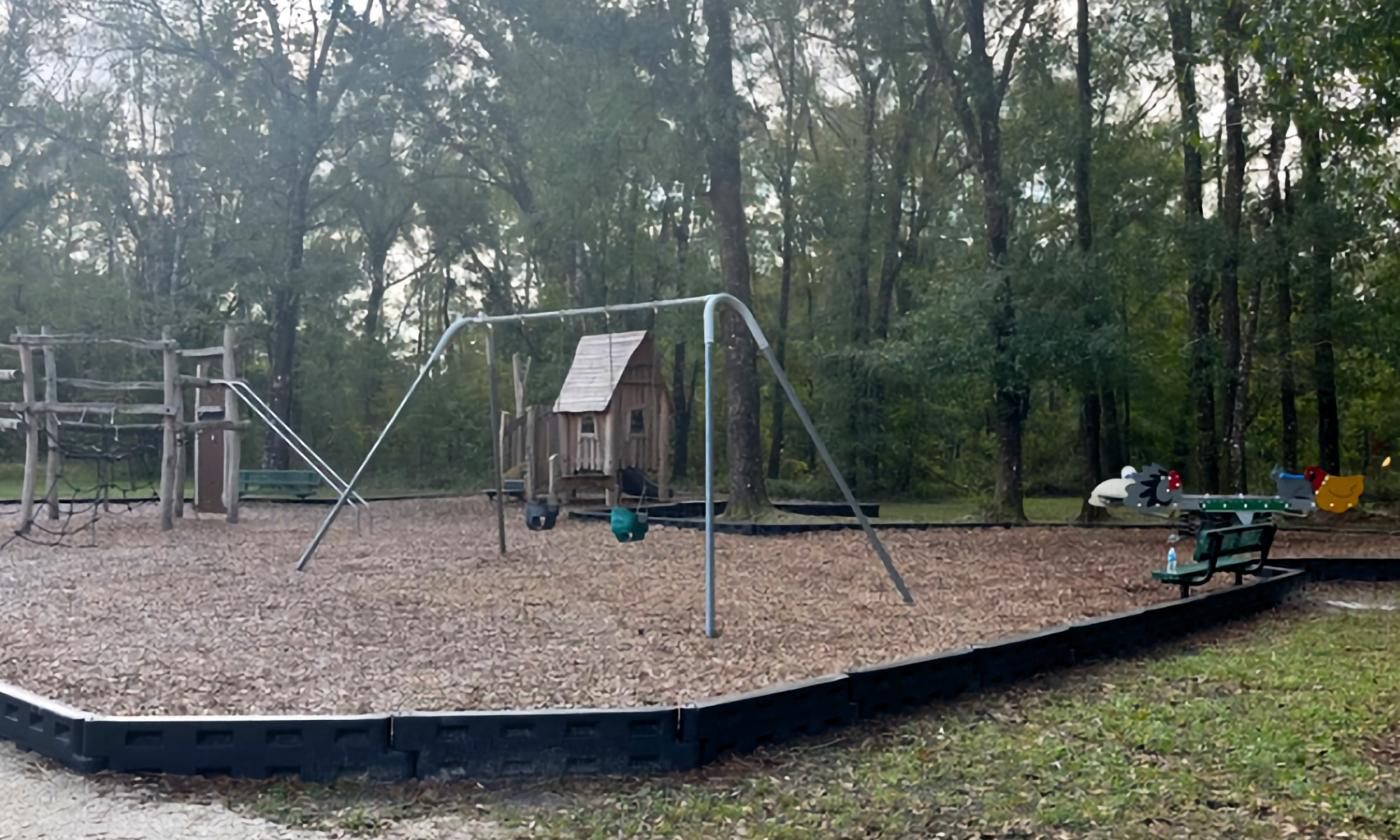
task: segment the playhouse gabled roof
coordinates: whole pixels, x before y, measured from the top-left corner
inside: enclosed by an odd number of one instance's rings
[[[572,362],[553,410],[558,413],[580,413],[605,411],[632,358],[648,337],[648,331],[638,331],[582,336],[579,341]]]

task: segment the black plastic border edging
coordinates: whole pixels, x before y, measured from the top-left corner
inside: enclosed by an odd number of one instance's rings
[[[1039,672],[1087,660],[1117,656],[1275,606],[1313,577],[1331,579],[1365,573],[1365,580],[1400,579],[1400,560],[1279,560],[1298,569],[1266,568],[1261,576],[1242,585],[928,656],[916,657],[752,692],[674,706],[623,709],[568,709],[321,716],[133,717],[92,715],[0,682],[0,736],[81,772],[112,771],[253,777],[295,773],[313,781],[358,774],[377,779],[646,774],[691,769],[730,753],[742,753],[988,687],[1008,684]]]

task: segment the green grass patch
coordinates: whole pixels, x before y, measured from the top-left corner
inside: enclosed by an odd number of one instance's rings
[[[233,806],[282,823],[372,835],[397,822],[421,819],[495,823],[503,836],[604,838],[1001,837],[1149,838],[1181,836],[1267,838],[1286,836],[1376,838],[1400,836],[1400,672],[1393,654],[1400,646],[1400,614],[1382,611],[1342,613],[1292,606],[1141,658],[1062,672],[1008,692],[977,695],[907,718],[867,724],[813,743],[736,758],[689,775],[642,780],[542,781],[502,787],[417,782],[390,786],[359,782],[322,786],[288,782],[239,784],[228,797]],[[1393,603],[1400,587],[1379,590]]]
[[[1173,836],[1238,837],[1319,836],[1390,837],[1400,835],[1400,767],[1377,759],[1377,746],[1400,733],[1400,671],[1393,662],[1400,640],[1400,620],[1393,613],[1323,614],[1288,611],[1252,622],[1190,652],[1077,671],[1007,695],[972,698],[876,732],[867,727],[836,747],[806,747],[724,765],[696,780],[651,782],[623,793],[580,792],[547,816],[523,811],[514,818],[534,836],[589,837],[643,836],[795,838],[817,836],[1063,836],[1117,838]]]

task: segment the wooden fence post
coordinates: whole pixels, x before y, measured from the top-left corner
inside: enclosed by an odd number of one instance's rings
[[[36,392],[34,363],[31,347],[21,337],[17,343],[20,356],[20,368],[22,380],[22,396],[25,406],[23,413],[25,425],[25,462],[21,492],[20,523],[17,533],[28,534],[32,525],[38,455],[39,435],[38,421],[39,413],[35,411]]]
[[[174,470],[174,518],[183,518],[185,503],[187,460],[187,447],[190,439],[185,427],[185,390],[179,380],[178,361],[177,357],[174,395],[175,399],[176,454]]]
[[[59,423],[58,414],[48,413],[45,418],[45,429],[47,440],[46,483],[46,501],[49,520],[59,519],[59,491],[58,484],[63,472],[62,453],[59,447]],[[59,402],[55,351],[47,345],[42,348],[45,380],[45,402],[52,404]],[[48,334],[48,327],[41,327],[41,334]]]
[[[159,496],[160,504],[160,531],[168,531],[174,528],[174,513],[175,473],[177,457],[176,450],[176,417],[175,412],[177,360],[175,348],[171,342],[162,349],[163,367],[163,398],[165,412],[162,416],[162,438],[160,484]],[[161,333],[162,341],[170,341],[170,329],[164,327]]]

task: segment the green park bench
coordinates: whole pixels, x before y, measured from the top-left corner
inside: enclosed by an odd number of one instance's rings
[[[1264,523],[1221,528],[1202,532],[1198,535],[1192,563],[1178,564],[1175,571],[1164,569],[1152,571],[1152,577],[1163,582],[1179,584],[1182,598],[1189,596],[1191,587],[1203,585],[1218,572],[1233,572],[1237,586],[1241,582],[1243,575],[1258,572],[1267,560],[1276,530],[1274,524]]]
[[[314,494],[323,483],[316,472],[309,470],[240,470],[240,494],[246,494],[256,489],[276,495],[291,495],[303,500]]]

